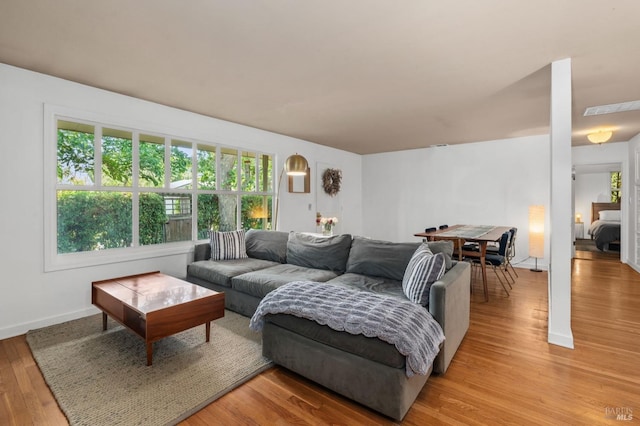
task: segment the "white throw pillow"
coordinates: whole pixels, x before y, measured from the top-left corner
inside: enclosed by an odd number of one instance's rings
[[[606,221],[621,221],[621,214],[620,210],[604,210],[599,212],[599,220]]]
[[[406,297],[414,303],[418,303],[424,306],[428,306],[430,288],[432,284],[443,276],[445,271],[445,256],[443,253],[433,254],[427,244],[421,244],[412,256],[408,264],[403,277],[402,284],[403,291]]]
[[[245,239],[245,230],[240,230],[236,231],[224,232],[210,231],[211,257],[212,260],[226,260],[247,258]]]

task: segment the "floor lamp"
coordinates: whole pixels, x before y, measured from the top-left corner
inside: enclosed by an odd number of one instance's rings
[[[538,267],[537,260],[544,257],[544,205],[529,206],[529,256],[535,258],[535,268],[529,270],[536,272],[543,272]]]
[[[285,172],[289,176],[305,176],[308,171],[308,162],[304,157],[296,153],[296,154],[289,156],[286,160],[279,176],[277,188],[276,201],[273,224],[273,229],[277,231],[278,223],[278,213],[280,201],[280,190],[283,176]]]

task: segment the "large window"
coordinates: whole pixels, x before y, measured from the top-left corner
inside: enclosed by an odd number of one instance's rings
[[[95,259],[97,252],[109,253],[114,249],[139,251],[145,247],[167,248],[175,243],[206,239],[210,230],[270,229],[273,189],[273,155],[211,144],[149,131],[103,124],[87,120],[53,115],[55,128],[55,153],[55,187],[50,196],[55,209],[55,220],[50,222],[55,234],[49,251],[53,258],[85,253]]]

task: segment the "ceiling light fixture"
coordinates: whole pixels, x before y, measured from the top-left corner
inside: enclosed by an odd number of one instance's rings
[[[599,131],[591,133],[590,132],[587,136],[588,140],[593,143],[598,143],[598,144],[606,142],[610,140],[612,136],[613,132],[612,131],[604,130],[599,130]]]

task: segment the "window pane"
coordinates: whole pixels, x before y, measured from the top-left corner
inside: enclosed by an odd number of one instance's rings
[[[254,196],[246,195],[242,197],[242,208],[241,212],[242,228],[246,230],[251,229],[270,229],[271,217],[271,196],[252,195]]]
[[[242,152],[242,182],[241,191],[256,191],[256,157],[254,153],[246,152]]]
[[[164,243],[164,229],[167,219],[163,194],[153,193],[141,193],[139,196],[139,237],[140,245],[148,245]]]
[[[237,195],[223,195],[201,194],[198,197],[198,239],[207,239],[209,230],[224,231],[230,231],[238,229],[236,224],[237,206]]]
[[[197,163],[198,169],[198,189],[205,189],[216,190],[216,148],[210,146],[198,145]]]
[[[259,158],[259,171],[257,179],[257,191],[268,192],[273,190],[272,159],[270,155],[260,154],[258,158]]]
[[[238,229],[236,224],[237,210],[237,195],[218,195],[219,208],[218,231],[232,231]]]
[[[167,221],[164,228],[165,242],[186,241],[192,240],[192,211],[191,194],[183,194],[163,194],[165,210]]]
[[[191,189],[193,184],[192,179],[192,143],[176,140],[172,140],[171,145],[171,176],[170,187],[174,189]]]
[[[102,139],[102,186],[132,186],[132,136],[131,132],[104,128]]]
[[[219,214],[218,195],[208,194],[198,194],[198,239],[208,239],[210,230],[214,229],[219,230]]]
[[[165,169],[165,151],[164,138],[156,136],[146,135],[140,135],[139,148],[139,186],[144,187],[164,187]]]
[[[237,190],[237,157],[238,151],[233,149],[223,148],[221,151],[220,165],[221,187],[222,190]]]
[[[57,191],[57,229],[58,253],[66,253],[91,251],[132,246],[132,210],[131,193],[123,192],[61,191]]]
[[[178,241],[190,241],[192,238],[192,211],[191,194],[181,193],[177,194],[141,193],[139,199],[139,237],[141,245],[146,245],[159,244]]]
[[[95,176],[94,173],[94,128],[93,126],[59,120],[57,134],[57,182],[61,184],[80,185],[93,185]]]

